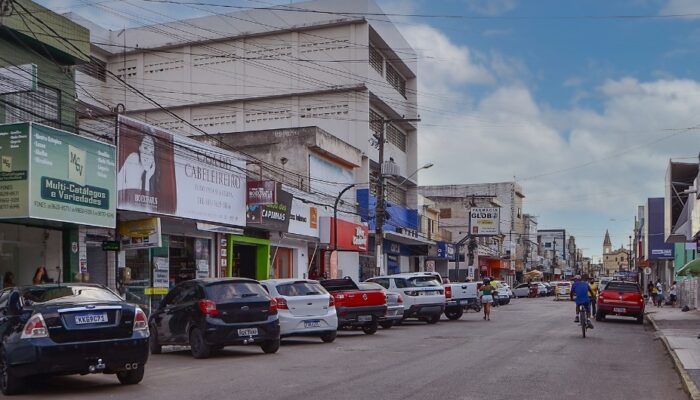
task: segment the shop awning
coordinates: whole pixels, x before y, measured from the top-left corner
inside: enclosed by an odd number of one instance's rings
[[[424,245],[433,244],[434,242],[430,240],[424,238],[411,236],[400,233],[390,231],[385,233],[385,238],[395,242],[407,245]]]
[[[696,259],[689,262],[679,269],[677,273],[678,276],[693,276],[695,277],[700,276],[700,259]]]
[[[539,271],[535,270],[534,270],[526,272],[526,275],[531,278],[541,278],[543,275],[543,273]]]

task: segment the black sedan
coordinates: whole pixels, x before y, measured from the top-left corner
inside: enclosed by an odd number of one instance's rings
[[[36,375],[59,375],[101,373],[116,374],[121,384],[137,384],[143,379],[145,364],[148,358],[148,342],[149,334],[146,315],[139,307],[125,302],[115,293],[103,286],[87,284],[50,284],[5,289],[0,294],[0,389],[5,395],[15,394],[23,390],[26,378]]]
[[[196,358],[208,358],[212,350],[232,345],[259,345],[265,353],[276,353],[280,345],[280,328],[276,300],[271,297],[258,281],[242,278],[211,278],[186,281],[173,288],[150,317],[151,341],[151,354],[160,354],[163,345],[190,345],[192,355]]]

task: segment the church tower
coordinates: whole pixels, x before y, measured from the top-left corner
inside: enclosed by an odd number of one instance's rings
[[[612,245],[610,237],[608,230],[606,230],[605,239],[604,238],[603,249],[603,254],[607,254],[612,252]]]

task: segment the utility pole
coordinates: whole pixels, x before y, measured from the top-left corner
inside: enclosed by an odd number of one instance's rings
[[[379,176],[377,186],[375,213],[375,240],[376,262],[380,274],[386,273],[383,263],[383,227],[385,218],[384,171],[384,147],[386,139],[386,133],[387,125],[393,122],[420,122],[419,118],[408,119],[403,117],[391,119],[381,118],[382,127],[379,133],[375,133],[375,138],[377,142],[379,169]],[[374,121],[369,121],[370,125]]]

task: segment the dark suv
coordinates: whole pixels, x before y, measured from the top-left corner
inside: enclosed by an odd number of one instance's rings
[[[265,353],[276,353],[280,345],[280,331],[276,301],[270,297],[260,283],[254,280],[242,278],[212,278],[186,281],[173,288],[150,317],[149,324],[151,331],[150,349],[152,354],[160,354],[163,345],[190,345],[192,355],[196,358],[207,358],[213,350],[221,349],[225,346],[255,344],[259,345]]]

